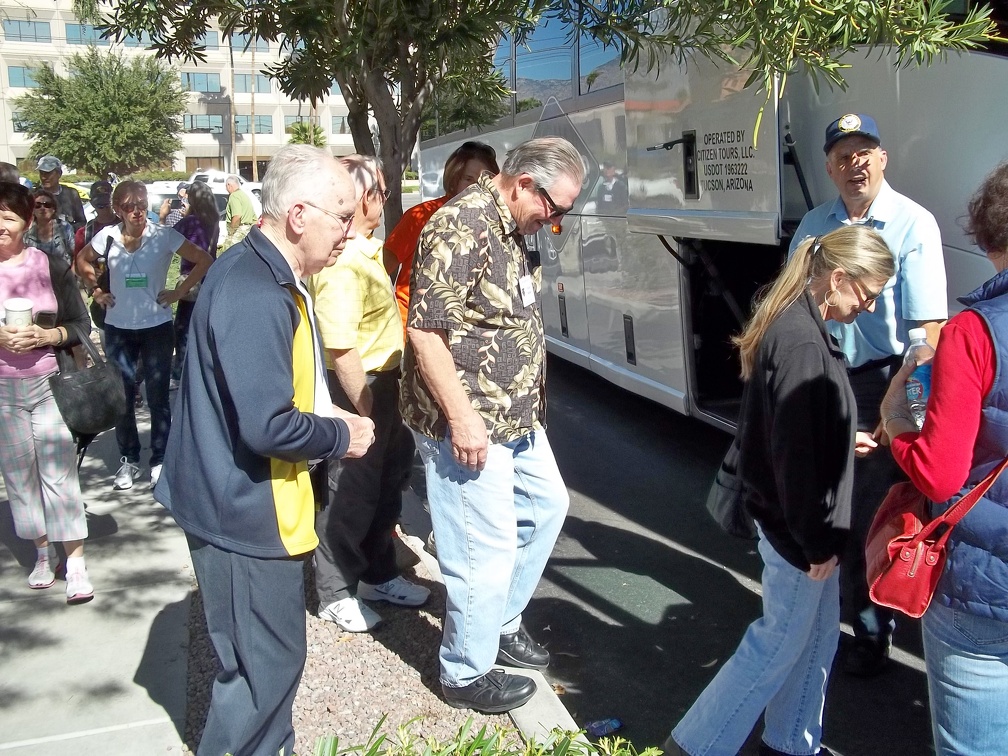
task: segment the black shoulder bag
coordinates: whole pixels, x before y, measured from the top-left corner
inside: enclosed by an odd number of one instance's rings
[[[71,358],[62,360],[60,372],[49,377],[49,384],[58,408],[67,426],[75,436],[94,435],[113,428],[127,410],[127,400],[121,372],[117,366],[104,360],[87,335],[74,325],[63,325],[68,329],[73,328],[94,364],[79,370]]]

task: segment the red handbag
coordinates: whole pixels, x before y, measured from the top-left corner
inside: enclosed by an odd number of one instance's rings
[[[1008,456],[997,467],[941,516],[930,521],[928,500],[909,481],[893,485],[876,514],[868,534],[865,553],[870,597],[877,604],[893,608],[915,618],[922,617],[929,605],[946,561],[946,544],[952,529],[987,491],[1008,464]]]

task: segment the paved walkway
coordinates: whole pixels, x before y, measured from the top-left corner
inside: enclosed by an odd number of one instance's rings
[[[131,491],[112,491],[111,480],[119,464],[114,432],[101,435],[90,448],[81,471],[90,535],[85,547],[89,573],[95,588],[95,600],[83,605],[67,606],[63,580],[43,592],[28,589],[27,578],[35,559],[34,545],[15,537],[5,490],[0,488],[0,753],[29,755],[65,749],[79,756],[154,753],[169,756],[182,753],[185,722],[189,595],[194,581],[184,536],[149,491],[146,451],[142,457],[142,474]],[[548,733],[555,725],[574,730],[576,726],[545,679],[536,673],[539,691],[534,700],[512,714],[516,724],[527,737]],[[437,564],[421,547],[431,526],[415,496],[405,504],[406,530],[416,536],[405,539],[440,580]],[[142,439],[148,438],[146,411],[138,413]]]

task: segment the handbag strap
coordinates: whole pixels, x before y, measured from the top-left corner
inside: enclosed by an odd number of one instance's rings
[[[1008,465],[1008,455],[994,468],[968,493],[961,498],[941,516],[931,521],[908,545],[914,546],[925,540],[936,530],[943,525],[948,527],[939,540],[943,543],[947,540],[953,527],[961,521],[980,498],[984,496]]]
[[[105,362],[88,335],[84,333],[83,329],[74,323],[67,323],[62,325],[69,330],[72,329],[77,336],[81,344],[89,354],[95,365],[100,365]]]

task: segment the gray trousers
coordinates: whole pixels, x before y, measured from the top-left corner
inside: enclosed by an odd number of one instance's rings
[[[306,660],[306,619],[303,580],[303,558],[261,559],[228,552],[187,533],[193,565],[202,596],[208,630],[221,666],[213,685],[211,703],[197,754],[201,756],[291,756],[295,738],[292,723],[292,707]]]

